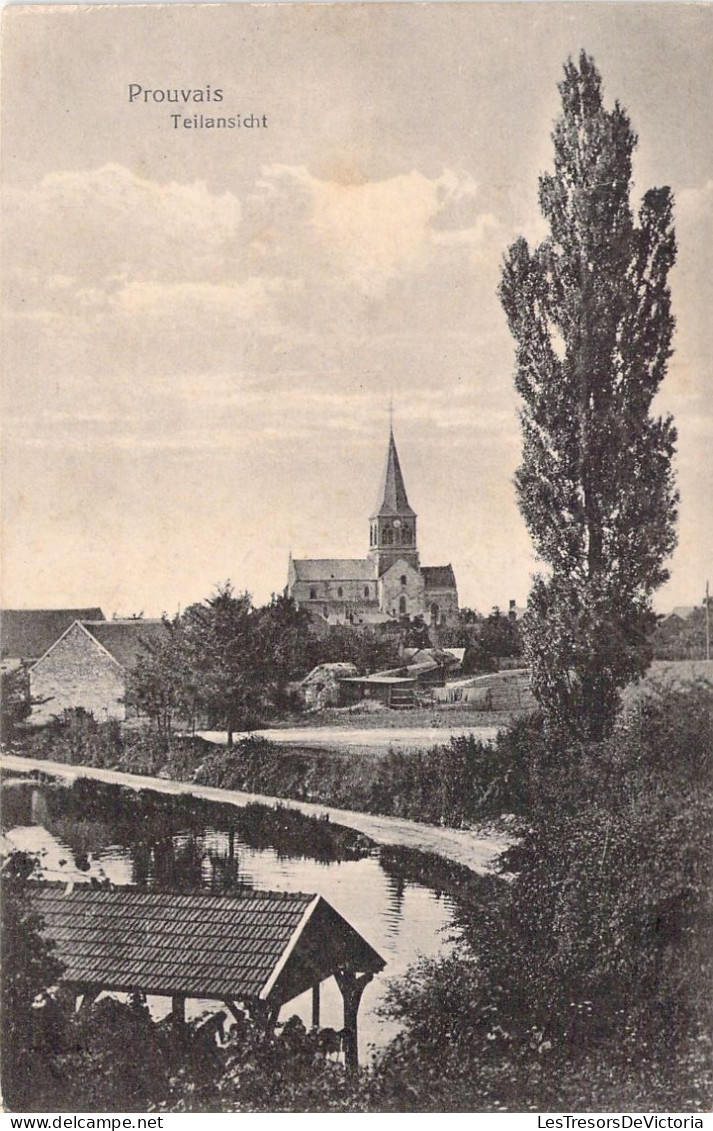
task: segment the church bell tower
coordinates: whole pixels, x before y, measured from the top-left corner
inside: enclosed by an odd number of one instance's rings
[[[403,560],[419,570],[419,558],[417,544],[417,515],[409,505],[393,432],[393,426],[391,426],[385,467],[376,507],[370,518],[370,542],[369,557],[375,564],[377,577],[381,577],[396,561]]]

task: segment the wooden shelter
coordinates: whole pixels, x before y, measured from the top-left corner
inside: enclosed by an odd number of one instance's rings
[[[175,1024],[184,1023],[186,998],[220,999],[237,1018],[239,1003],[268,1026],[274,1026],[281,1006],[312,989],[312,1022],[319,1027],[320,983],[334,975],[343,998],[345,1064],[351,1070],[357,1067],[357,1016],[363,989],[386,963],[367,941],[319,895],[251,890],[229,895],[147,891],[134,888],[98,889],[87,886],[38,885],[31,899],[43,922],[43,933],[56,943],[56,956],[64,965],[63,981],[87,1002],[105,991],[134,992],[171,997]]]

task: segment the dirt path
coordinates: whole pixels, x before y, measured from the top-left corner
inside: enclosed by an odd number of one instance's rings
[[[118,771],[5,755],[0,758],[1,768],[23,772],[40,771],[48,775],[72,782],[80,778],[89,778],[138,790],[147,789],[170,795],[187,795],[241,807],[252,802],[295,809],[310,817],[328,817],[330,821],[359,831],[380,845],[397,845],[437,854],[480,873],[490,870],[495,857],[508,846],[504,838],[482,836],[477,833],[428,825],[400,818],[376,816],[331,807],[325,805],[229,790],[124,773]]]
[[[471,735],[485,742],[493,742],[500,728],[493,726],[466,726],[415,728],[362,728],[342,726],[278,728],[235,734],[235,740],[251,737],[261,738],[284,745],[298,745],[304,747],[407,747],[421,749],[448,743],[453,736]],[[225,744],[227,740],[225,731],[199,731],[199,737],[217,744]]]

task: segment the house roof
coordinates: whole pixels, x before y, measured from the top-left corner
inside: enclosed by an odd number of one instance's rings
[[[296,579],[305,582],[330,580],[341,581],[369,581],[374,582],[376,580],[374,563],[366,559],[293,559],[293,563]]]
[[[82,624],[91,634],[124,668],[129,669],[135,665],[140,655],[152,641],[160,640],[168,632],[162,620],[129,619],[131,620],[92,621],[83,620]]]
[[[452,564],[441,566],[420,567],[426,589],[445,588],[457,589],[456,582]]]
[[[64,966],[63,981],[119,991],[138,989],[151,994],[241,1000],[257,997],[277,1003],[287,1001],[340,969],[376,973],[385,965],[383,959],[326,901],[313,894],[245,890],[225,897],[203,893],[149,892],[134,888],[96,889],[81,885],[68,889],[61,885],[37,885],[31,899],[43,922],[42,932],[56,943],[56,956]]]
[[[74,621],[79,620],[104,621],[104,615],[100,607],[77,609],[58,609],[2,610],[0,614],[0,626],[2,657],[18,658],[28,660],[36,659],[43,655]]]
[[[412,516],[416,514],[409,504],[392,429],[389,438],[386,462],[375,509],[371,517],[406,515]]]
[[[672,611],[672,615],[676,615],[682,620],[687,620],[696,610],[696,606],[676,606]]]

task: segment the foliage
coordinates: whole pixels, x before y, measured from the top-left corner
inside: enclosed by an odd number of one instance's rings
[[[239,728],[248,728],[259,715],[260,672],[255,660],[256,616],[249,593],[235,594],[229,581],[220,586],[214,596],[186,610],[183,619],[189,666],[195,677],[198,703],[212,724],[221,726],[227,731],[228,745],[232,746],[234,731]]]
[[[101,1002],[52,1037],[49,1076],[33,1068],[33,1102],[47,1110],[146,1110],[322,1111],[709,1110],[713,1090],[711,1063],[713,1024],[708,988],[713,970],[713,689],[704,684],[653,691],[638,698],[605,742],[579,741],[555,752],[536,717],[519,720],[490,748],[467,743],[421,761],[390,755],[382,784],[384,804],[406,808],[423,793],[456,821],[467,819],[467,808],[520,813],[520,838],[500,861],[504,876],[464,877],[456,867],[445,871],[424,855],[410,855],[407,877],[445,890],[458,908],[458,945],[446,958],[421,964],[392,986],[386,1011],[403,1028],[373,1066],[354,1081],[321,1056],[317,1039],[293,1021],[267,1039],[252,1025],[237,1026],[224,1048],[215,1047],[191,1027],[179,1056],[163,1030],[142,1013],[140,1001],[127,1006]],[[169,829],[152,810],[152,795],[94,794],[94,783],[77,783],[76,810],[90,820],[101,803],[120,814],[128,830]],[[301,835],[290,813],[250,816],[252,838]],[[236,768],[243,753],[252,773],[278,773],[269,746],[252,741],[254,750],[242,752],[240,743],[223,763]],[[47,984],[47,952],[38,952],[39,971],[27,980],[23,1002]],[[170,799],[181,811],[181,828],[189,828],[196,801]],[[34,1058],[42,1042],[34,1030],[23,1045]],[[404,877],[404,859],[384,857]],[[33,945],[20,949],[33,960]],[[437,784],[436,767],[447,781]]]
[[[395,1110],[647,1110],[658,1105],[667,1110],[708,1110],[713,1092],[713,1017],[708,990],[713,972],[713,689],[705,685],[650,694],[604,743],[573,745],[564,764],[543,741],[534,744],[527,759],[534,788],[527,802],[527,824],[519,841],[502,857],[501,868],[510,878],[461,906],[459,949],[446,959],[426,964],[393,988],[389,1009],[406,1027],[378,1064],[375,1084]]]
[[[52,954],[52,946],[41,938],[42,922],[27,899],[27,882],[36,867],[36,861],[23,853],[14,853],[5,860],[2,869],[2,965],[0,973],[0,1015],[4,1037],[2,1063],[2,1091],[7,1103],[16,1110],[24,1110],[43,1075],[43,1056],[53,1036],[50,1003],[38,999],[59,977],[62,968]]]
[[[31,711],[32,703],[30,696],[28,665],[22,664],[17,667],[11,667],[0,672],[0,740],[4,743],[13,741],[17,734],[19,725],[28,717]]]
[[[427,750],[395,748],[371,758],[284,747],[255,737],[239,741],[232,753],[217,749],[207,755],[194,779],[201,784],[316,802],[372,813],[403,817],[428,823],[462,827],[509,812],[522,813],[538,781],[532,782],[528,742],[535,723],[527,719],[511,724],[491,745],[468,735],[453,737],[449,742]]]
[[[166,751],[171,748],[176,717],[191,724],[195,721],[198,702],[198,681],[190,663],[184,621],[178,614],[171,620],[164,617],[165,634],[147,641],[143,652],[130,672],[127,680],[126,703],[138,713],[149,717],[154,723],[159,741]]]
[[[645,193],[636,224],[630,205],[631,157],[637,139],[621,106],[607,112],[602,104],[601,79],[591,58],[582,52],[578,66],[569,61],[561,84],[562,114],[554,128],[555,171],[540,180],[539,202],[551,235],[532,252],[523,238],[509,248],[499,292],[517,348],[516,387],[522,399],[523,458],[516,480],[519,504],[539,556],[550,567],[550,577],[536,577],[525,620],[526,655],[532,669],[532,684],[550,729],[599,738],[611,730],[619,700],[618,690],[644,671],[651,657],[646,641],[653,624],[650,595],[669,576],[662,564],[675,547],[676,495],[671,464],[676,436],[671,419],[650,416],[651,404],[665,375],[674,325],[667,279],[675,257],[671,191],[655,188]]]
[[[705,659],[707,650],[706,615],[705,600],[703,606],[695,609],[684,619],[676,617],[660,619],[651,638],[651,644],[654,659],[676,660],[695,659]],[[713,632],[713,598],[708,598],[709,620],[709,633]]]
[[[348,662],[355,664],[360,675],[396,667],[400,660],[400,639],[387,634],[379,634],[368,628],[349,625],[336,625],[331,628],[329,633],[326,637],[312,639],[308,648],[311,668],[323,663]]]

